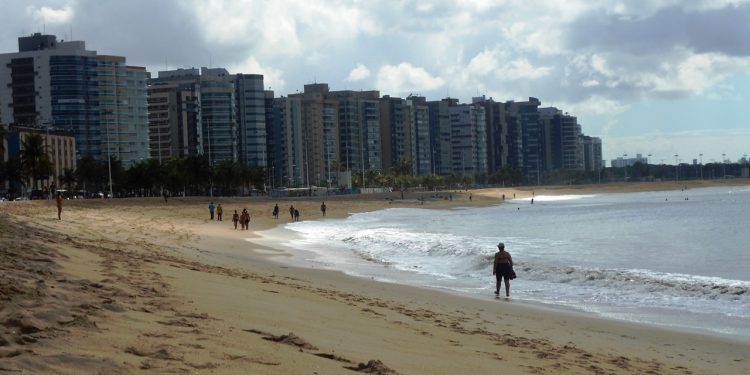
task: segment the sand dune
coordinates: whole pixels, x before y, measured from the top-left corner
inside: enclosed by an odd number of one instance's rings
[[[62,220],[58,222],[53,202],[13,202],[0,205],[0,373],[106,373],[327,374],[359,372],[381,374],[472,374],[491,373],[530,374],[750,374],[750,346],[745,342],[598,319],[586,315],[555,311],[490,297],[483,300],[350,277],[334,272],[290,267],[269,258],[270,250],[244,240],[256,232],[289,221],[288,206],[300,208],[303,220],[320,219],[320,200],[252,198],[219,199],[225,209],[224,222],[208,221],[207,198],[142,199],[66,201]],[[399,194],[327,198],[328,216],[341,217],[350,213],[399,206],[434,208],[498,203],[500,195],[561,194],[602,191],[673,189],[685,186],[666,183],[535,189],[492,189],[472,192],[473,200],[469,202],[466,192],[453,192],[453,201],[435,197],[430,193],[409,193],[402,202]],[[234,230],[230,220],[232,211],[246,207],[251,213],[250,231]],[[273,220],[270,212],[276,201],[281,208],[281,219]]]

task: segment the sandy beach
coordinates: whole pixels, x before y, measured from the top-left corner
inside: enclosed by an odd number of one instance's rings
[[[146,198],[66,201],[59,221],[54,201],[1,202],[0,206],[0,373],[115,374],[209,373],[216,374],[350,374],[354,372],[396,374],[750,374],[750,341],[662,329],[536,306],[487,296],[487,300],[352,277],[339,272],[293,267],[284,263],[285,251],[251,242],[257,232],[290,222],[289,205],[300,208],[302,220],[321,220],[320,198],[273,199],[264,197],[214,199],[224,206],[224,221],[209,220],[208,198]],[[399,193],[325,198],[328,217],[344,217],[352,213],[395,207],[441,208],[500,204],[501,195],[523,197],[546,194],[582,194],[693,188],[722,185],[749,185],[749,180],[737,180],[615,184],[609,185],[505,188],[452,192],[453,200],[433,198],[431,193],[407,193],[403,201]],[[234,230],[230,215],[247,207],[252,217],[249,231]],[[273,219],[270,212],[277,201],[281,209],[280,220]],[[495,283],[490,274],[486,283]]]

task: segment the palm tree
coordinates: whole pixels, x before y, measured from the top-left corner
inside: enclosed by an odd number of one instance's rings
[[[20,183],[23,192],[25,185],[22,169],[22,164],[19,158],[10,158],[5,165],[6,178],[9,183],[9,192],[11,195],[11,197],[15,197],[17,192],[16,189]]]
[[[0,124],[0,161],[6,161],[4,160],[5,152],[5,138],[7,134],[7,130],[5,126],[6,125]]]
[[[60,180],[64,187],[65,187],[70,190],[74,185],[76,181],[76,176],[75,171],[71,168],[67,168],[63,170],[63,172],[59,177]]]
[[[4,187],[4,184],[7,178],[7,167],[5,159],[5,138],[7,131],[4,125],[0,124],[0,187]]]
[[[22,167],[25,177],[31,179],[32,183],[32,187],[36,186],[37,181],[48,178],[52,172],[52,166],[45,148],[44,140],[40,134],[28,134],[22,142],[22,149],[20,156]]]

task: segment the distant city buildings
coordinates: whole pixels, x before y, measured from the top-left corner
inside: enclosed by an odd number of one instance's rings
[[[616,159],[611,160],[611,167],[616,168],[620,168],[628,166],[632,166],[637,163],[648,164],[648,158],[642,156],[642,154],[638,154],[633,158],[627,158],[627,156],[619,157]]]
[[[601,139],[584,135],[576,117],[556,108],[542,108],[540,99],[499,102],[484,96],[473,98],[471,103],[461,103],[455,97],[431,101],[416,95],[400,98],[382,94],[378,91],[331,91],[326,83],[306,84],[301,92],[279,97],[264,89],[264,75],[243,72],[234,74],[222,68],[195,68],[160,71],[154,78],[142,67],[127,66],[125,57],[102,55],[85,49],[84,41],[64,42],[51,35],[35,34],[19,38],[19,52],[0,54],[0,123],[42,129],[65,130],[75,138],[74,153],[79,158],[88,155],[100,160],[115,155],[127,167],[149,158],[164,162],[170,159],[202,155],[215,167],[227,161],[264,169],[270,186],[349,186],[351,176],[366,180],[372,172],[396,173],[417,176],[458,176],[477,182],[486,182],[492,176],[514,171],[527,183],[536,184],[565,171],[597,171],[603,167]],[[612,161],[613,166],[631,161]]]
[[[0,123],[71,131],[75,138],[79,157],[88,155],[98,159],[106,159],[108,155],[116,156],[126,167],[149,156],[148,146],[147,93],[145,87],[147,75],[145,68],[127,66],[125,57],[100,55],[95,51],[86,50],[84,41],[57,41],[56,36],[37,34],[18,38],[19,52],[0,54]]]

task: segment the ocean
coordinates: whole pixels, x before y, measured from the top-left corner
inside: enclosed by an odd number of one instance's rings
[[[497,242],[503,242],[513,257],[518,278],[511,283],[511,301],[520,301],[582,311],[607,318],[750,339],[750,247],[748,239],[750,219],[750,187],[716,187],[691,190],[587,195],[535,196],[533,205],[529,199],[513,199],[489,207],[442,210],[413,208],[397,208],[354,214],[347,218],[289,223],[284,230],[295,232],[284,245],[299,250],[295,261],[305,266],[339,270],[349,274],[384,281],[445,290],[481,298],[494,298],[494,279],[491,268]]]

